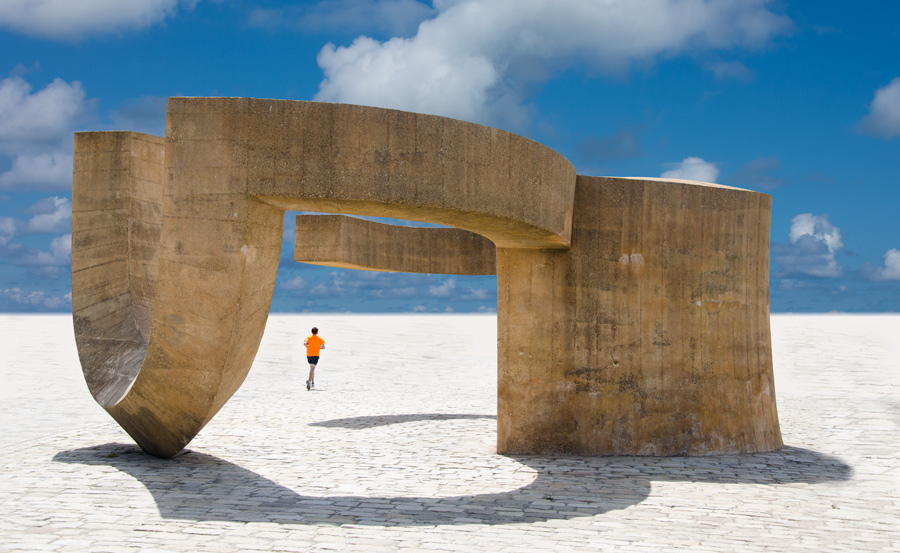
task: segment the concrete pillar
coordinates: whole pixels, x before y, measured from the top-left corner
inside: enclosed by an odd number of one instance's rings
[[[544,453],[672,455],[767,451],[782,447],[775,402],[768,310],[768,250],[771,198],[751,191],[697,183],[578,176],[575,195],[572,246],[570,251],[498,249],[498,450],[502,453]]]

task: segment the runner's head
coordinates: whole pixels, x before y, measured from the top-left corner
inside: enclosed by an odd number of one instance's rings
[[[311,331],[313,335],[317,335],[318,331],[318,329],[317,327],[313,327],[311,330]]]

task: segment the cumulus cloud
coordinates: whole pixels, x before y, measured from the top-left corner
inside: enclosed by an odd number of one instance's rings
[[[892,80],[889,84],[877,90],[870,106],[870,111],[856,127],[859,132],[885,138],[891,138],[900,136],[900,76]]]
[[[71,234],[66,234],[52,239],[49,252],[39,251],[33,251],[21,260],[15,263],[22,266],[36,268],[53,267],[62,267],[70,265],[71,261]]]
[[[57,278],[63,275],[64,271],[71,263],[71,234],[67,234],[53,238],[50,243],[48,251],[33,249],[11,240],[13,234],[9,227],[9,218],[0,218],[0,258],[7,259],[10,265],[27,268],[30,275],[41,278]],[[19,222],[14,220],[13,223],[16,227],[21,226]]]
[[[54,234],[71,230],[72,207],[69,199],[54,196],[33,204],[29,210],[34,215],[25,223],[24,228],[25,232],[32,233]]]
[[[85,91],[79,82],[68,83],[58,78],[38,91],[34,91],[29,83],[19,76],[15,76],[0,80],[0,153],[12,157],[11,167],[0,175],[0,190],[61,190],[71,187],[72,162],[71,147],[73,128],[93,110],[93,102],[87,99]]]
[[[10,77],[0,81],[0,150],[8,154],[20,153],[25,145],[55,143],[70,133],[76,122],[91,109],[91,103],[87,100],[85,91],[79,82],[68,83],[58,78],[39,91],[32,93],[32,86],[20,77]]]
[[[299,276],[296,276],[281,284],[280,283],[280,288],[287,290],[294,291],[301,291],[306,289],[309,285],[306,279]]]
[[[47,38],[70,40],[93,34],[101,34],[145,27],[152,25],[175,13],[180,3],[191,8],[198,0],[77,0],[0,0],[0,26],[30,35]]]
[[[369,37],[359,37],[348,47],[326,46],[316,58],[326,77],[321,84],[315,100],[369,105],[451,116],[463,119],[478,121],[485,120],[488,101],[488,91],[500,81],[501,74],[486,57],[445,52],[440,46],[423,44],[420,48],[410,47],[415,40],[393,39],[383,44]]]
[[[494,299],[495,293],[489,289],[481,288],[476,289],[469,287],[460,295],[460,299],[468,301],[482,301],[492,299]]]
[[[697,157],[689,157],[677,164],[673,164],[672,168],[663,172],[660,177],[670,179],[681,179],[715,183],[719,175],[719,170],[716,164]]]
[[[403,287],[401,288],[392,288],[371,290],[369,295],[373,298],[386,299],[407,298],[416,296],[418,292],[417,288],[413,287]]]
[[[316,100],[355,103],[437,114],[481,122],[521,124],[528,111],[526,104],[530,86],[547,81],[554,73],[576,64],[604,73],[620,73],[636,62],[644,63],[689,51],[762,47],[775,35],[788,30],[791,20],[768,9],[769,0],[666,0],[585,2],[581,0],[435,0],[436,16],[421,23],[415,36],[408,38],[396,37],[384,42],[361,36],[345,47],[326,44],[317,58],[324,75]]]
[[[71,188],[73,157],[62,152],[51,152],[53,153],[23,154],[14,158],[12,168],[0,175],[0,190],[9,190],[25,188],[32,190],[58,190]]]
[[[455,279],[451,278],[438,285],[430,286],[428,289],[428,295],[432,297],[436,297],[443,298],[448,297],[456,290],[456,283]]]
[[[773,260],[780,268],[779,276],[786,276],[794,274],[826,278],[840,277],[844,273],[836,258],[836,254],[843,246],[840,230],[830,222],[827,215],[818,216],[808,213],[798,215],[792,219],[788,244],[777,244],[772,247]]]
[[[251,14],[249,22],[251,26],[273,29],[278,28],[296,29],[306,32],[320,32],[324,31],[357,33],[369,30],[389,33],[392,36],[408,36],[414,33],[420,22],[434,12],[433,8],[425,3],[414,0],[329,0],[310,5],[285,8],[257,8]]]
[[[10,217],[0,217],[0,251],[3,251],[4,247],[8,245],[16,233],[19,222],[15,219]]]
[[[308,289],[307,297],[317,296],[350,299],[373,298],[377,299],[410,297],[418,295],[426,296],[425,286],[434,284],[435,279],[434,275],[372,271],[332,271],[326,276],[313,269],[303,281],[302,288],[297,287],[289,288],[285,285],[279,287],[295,291]],[[289,280],[287,285],[297,284],[297,278]],[[324,277],[324,281],[318,280]]]
[[[69,264],[71,251],[71,202],[67,198],[51,197],[33,204],[26,212],[33,216],[26,221],[10,217],[0,217],[0,258],[7,258],[14,265],[23,266],[40,271],[44,267],[58,268]],[[67,233],[51,241],[49,253],[26,247],[14,238],[21,234],[55,234],[62,232]],[[52,268],[51,273],[56,271]]]
[[[888,251],[884,254],[884,265],[876,268],[867,270],[871,279],[878,281],[893,281],[900,280],[900,250],[895,248]]]
[[[71,304],[71,295],[70,293],[60,297],[49,295],[41,291],[27,291],[14,287],[15,288],[0,289],[0,305],[15,306],[31,309],[40,309],[52,310],[57,309],[66,304]]]

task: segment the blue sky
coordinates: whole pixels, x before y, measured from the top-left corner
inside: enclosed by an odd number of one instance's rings
[[[166,96],[243,96],[358,103],[443,115],[499,127],[544,143],[571,159],[580,174],[692,178],[753,189],[772,195],[771,306],[773,312],[900,312],[900,4],[894,0],[856,2],[735,0],[341,0],[314,2],[230,0],[0,0],[0,311],[70,311],[71,175],[72,133],[83,130],[132,130],[163,135]],[[293,216],[289,214],[272,311],[493,311],[497,302],[495,278],[360,272],[293,263]]]

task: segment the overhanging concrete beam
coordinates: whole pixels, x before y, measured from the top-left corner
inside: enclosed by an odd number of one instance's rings
[[[334,267],[363,270],[417,273],[469,275],[496,275],[496,249],[491,241],[477,234],[453,228],[432,228],[392,225],[339,215],[298,215],[296,219],[295,252],[294,259],[299,262]]]

